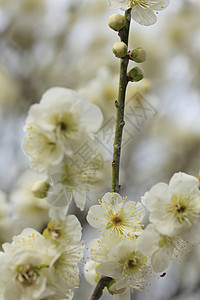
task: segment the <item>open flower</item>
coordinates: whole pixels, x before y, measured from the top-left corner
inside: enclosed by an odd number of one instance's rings
[[[148,277],[152,275],[152,271],[150,263],[148,261],[147,257],[142,254],[138,249],[137,243],[137,239],[130,241],[131,240],[123,241],[111,250],[108,261],[101,264],[96,268],[97,272],[104,275],[115,279],[115,287],[117,291],[124,288],[129,287],[142,290],[149,284]]]
[[[157,17],[154,11],[158,11],[162,10],[168,6],[170,0],[108,0],[108,3],[111,9],[118,9],[127,10],[128,8],[132,8],[131,15],[133,20],[142,25],[149,26],[147,25],[152,25],[157,22]]]
[[[141,203],[136,203],[132,201],[125,202],[119,194],[115,193],[106,193],[104,197],[102,198],[102,202],[100,201],[99,205],[95,205],[91,207],[89,211],[87,216],[87,220],[91,226],[96,227],[94,228],[102,229],[116,236],[124,235],[131,238],[136,235],[140,235],[142,230],[141,225],[142,220],[145,214],[144,209]]]
[[[168,236],[173,237],[179,234],[182,235],[183,239],[193,242],[198,242],[200,239],[199,231],[200,217],[200,196],[199,183],[198,179],[192,176],[180,172],[173,175],[168,185],[164,183],[159,183],[152,187],[150,191],[146,193],[142,198],[142,202],[147,208],[150,212],[149,218],[151,222],[155,225],[157,230],[161,233]]]
[[[26,121],[25,131],[28,131],[24,139],[23,146],[26,155],[30,157],[32,165],[32,167],[41,171],[48,167],[48,165],[56,165],[62,160],[64,153],[70,155],[84,143],[83,137],[88,139],[92,138],[95,132],[100,128],[103,118],[100,109],[95,105],[82,100],[76,92],[72,90],[63,88],[56,87],[48,90],[43,95],[40,103],[32,105],[29,111]]]
[[[183,240],[181,236],[170,237],[166,235],[161,234],[156,228],[153,224],[149,224],[145,229],[142,234],[137,240],[138,246],[141,252],[145,255],[151,256],[151,263],[154,271],[158,273],[162,272],[167,269],[172,260],[180,260],[184,257],[189,254],[193,247],[191,243]]]

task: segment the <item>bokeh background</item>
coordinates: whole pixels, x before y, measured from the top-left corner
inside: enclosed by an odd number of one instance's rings
[[[48,221],[48,205],[31,194],[31,187],[42,175],[30,171],[28,161],[21,148],[24,122],[30,105],[39,101],[44,91],[53,86],[60,86],[78,90],[84,99],[99,105],[104,115],[103,131],[109,123],[111,129],[115,111],[114,102],[116,98],[119,62],[112,53],[112,44],[118,40],[118,35],[107,26],[108,18],[113,12],[108,9],[106,0],[0,0],[0,190],[0,243],[10,241],[13,235],[30,226],[41,231]],[[146,78],[139,83],[129,85],[127,93],[127,113],[131,104],[136,114],[128,117],[122,153],[121,176],[121,194],[135,201],[140,201],[141,196],[154,184],[161,181],[168,182],[173,173],[181,171],[197,177],[200,167],[200,13],[200,2],[196,0],[171,0],[168,8],[158,14],[158,21],[154,26],[144,27],[132,21],[130,37],[130,49],[141,46],[145,48],[148,58],[142,65]],[[174,263],[167,271],[167,275],[163,278],[153,280],[149,292],[133,292],[132,299],[137,300],[200,300],[200,246],[181,263]],[[112,137],[105,139],[103,148],[107,155],[101,184],[88,195],[87,207],[82,213],[72,204],[69,212],[76,214],[83,226],[83,239],[88,243],[93,238],[97,237],[98,233],[87,225],[85,217],[89,206],[97,202],[97,198],[101,196],[110,189],[111,159]],[[81,264],[81,284],[79,289],[75,291],[75,299],[87,299],[92,289],[84,278]],[[102,299],[113,299],[106,292]],[[138,107],[138,95],[141,106]]]

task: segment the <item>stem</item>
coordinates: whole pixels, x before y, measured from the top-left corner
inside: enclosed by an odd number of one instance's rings
[[[104,276],[100,276],[100,277],[94,289],[92,294],[89,299],[90,300],[96,300],[100,299],[101,295],[102,297],[103,291],[103,290],[108,284],[112,279],[112,278]]]
[[[116,192],[118,193],[120,189],[119,180],[120,158],[121,154],[121,150],[122,138],[123,128],[125,124],[124,119],[124,114],[125,98],[126,90],[128,82],[127,75],[127,69],[129,61],[129,58],[126,56],[120,60],[120,75],[119,82],[118,99],[116,104],[117,110],[116,123],[114,143],[113,150],[112,175],[111,193],[112,192]],[[123,42],[128,46],[129,31],[130,27],[131,13],[131,9],[128,9],[125,13],[125,26],[119,33],[122,42]]]
[[[129,61],[128,55],[120,60],[120,75],[119,82],[118,99],[116,102],[117,111],[116,124],[113,155],[112,170],[112,180],[111,191],[118,193],[120,189],[119,182],[119,174],[120,160],[121,148],[123,128],[125,124],[124,119],[124,112],[125,100],[126,90],[128,82],[127,75],[127,69]],[[88,300],[99,300],[102,295],[104,289],[112,279],[112,278],[104,276],[100,276],[100,277],[94,289],[92,294]],[[130,27],[131,15],[131,9],[128,9],[125,13],[125,25],[123,29],[119,33],[120,38],[122,42],[123,42],[128,46],[129,31]]]

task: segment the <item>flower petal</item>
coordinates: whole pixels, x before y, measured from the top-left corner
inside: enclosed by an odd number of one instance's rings
[[[104,228],[106,225],[106,221],[104,215],[105,211],[104,210],[101,206],[97,205],[95,205],[90,208],[87,216],[87,220],[90,225],[95,228]]]
[[[154,12],[149,8],[144,7],[146,8],[145,9],[139,5],[135,5],[132,9],[131,16],[132,14],[132,19],[138,23],[142,25],[148,26],[151,25],[155,24],[157,20],[157,18]]]
[[[149,0],[151,9],[158,11],[165,9],[169,4],[170,0],[162,0],[152,1],[154,2],[152,5],[151,1],[152,2],[151,0]]]

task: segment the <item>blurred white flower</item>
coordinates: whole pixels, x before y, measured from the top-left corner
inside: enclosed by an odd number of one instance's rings
[[[99,273],[112,278],[115,279],[115,287],[117,291],[124,288],[129,287],[142,290],[149,284],[148,277],[152,276],[152,269],[150,264],[148,261],[147,257],[142,254],[138,249],[137,240],[128,241],[123,241],[111,250],[108,261],[105,262],[99,265],[96,270]]]
[[[116,236],[124,235],[131,238],[134,237],[142,232],[141,223],[143,218],[145,214],[144,209],[141,203],[136,203],[132,201],[125,202],[119,194],[115,193],[106,193],[102,199],[102,202],[100,201],[99,205],[95,205],[90,208],[87,216],[87,220],[90,225],[96,228],[105,230],[105,231],[115,235]]]
[[[16,225],[14,221],[14,220],[9,217],[9,212],[10,208],[9,203],[7,200],[7,196],[4,192],[0,190],[0,247],[3,243],[8,242],[12,239],[12,235],[16,232]]]
[[[193,247],[191,243],[183,240],[181,236],[170,237],[166,235],[161,234],[156,228],[153,224],[149,224],[145,229],[142,234],[137,240],[138,246],[141,252],[145,255],[151,256],[151,263],[154,271],[158,273],[166,270],[170,263],[174,260],[182,261],[180,260],[190,253]]]
[[[159,183],[152,187],[150,191],[145,193],[145,194],[142,198],[142,202],[147,208],[150,212],[149,218],[151,222],[155,225],[157,230],[161,233],[168,236],[172,237],[180,234],[185,240],[193,242],[198,242],[200,239],[199,231],[198,230],[200,222],[200,199],[199,180],[195,177],[180,172],[173,175],[168,185],[164,183]]]
[[[156,23],[157,19],[156,15],[153,10],[158,11],[162,10],[168,6],[170,0],[108,0],[108,3],[111,9],[118,9],[127,10],[128,8],[132,8],[131,15],[133,20],[139,23],[139,24],[147,26]]]
[[[62,154],[70,155],[82,145],[83,141],[83,137],[92,138],[94,133],[100,128],[103,119],[101,111],[96,105],[83,101],[75,91],[63,88],[57,88],[51,88],[43,94],[40,104],[35,104],[31,106],[28,115],[25,128],[28,132],[23,144],[24,150],[26,155],[29,157],[37,168],[37,161],[40,167],[41,163],[41,158],[47,156],[48,163],[54,165],[58,163],[62,160]],[[53,157],[53,163],[51,161]]]
[[[48,213],[50,207],[45,200],[35,197],[32,192],[32,188],[35,183],[40,180],[45,180],[46,176],[42,174],[39,174],[31,170],[27,170],[22,174],[18,180],[17,184],[17,188],[11,193],[11,200],[16,212],[16,218],[19,223],[23,222],[23,225],[27,227],[31,227],[37,230],[42,230],[49,220]]]

